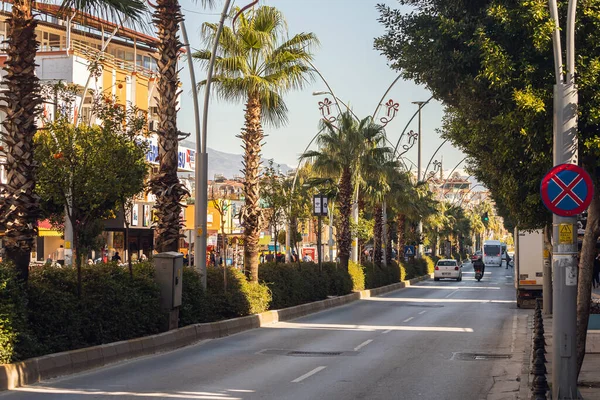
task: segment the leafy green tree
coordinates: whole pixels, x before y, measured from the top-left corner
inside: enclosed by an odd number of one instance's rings
[[[138,111],[134,109],[125,110],[110,101],[96,101],[96,114],[103,122],[102,126],[92,126],[80,125],[76,127],[69,122],[68,113],[61,115],[36,136],[36,161],[39,165],[37,190],[40,195],[42,204],[54,221],[63,221],[65,217],[63,213],[70,193],[72,205],[68,217],[72,222],[74,234],[73,252],[75,261],[80,273],[81,259],[88,254],[102,228],[101,221],[115,214],[122,205],[123,198],[129,198],[141,192],[148,172],[145,157],[147,150],[146,142],[138,139],[139,127],[145,125],[145,117],[140,117]]]
[[[553,25],[545,1],[501,2],[490,0],[475,2],[464,0],[399,0],[400,5],[413,7],[414,12],[406,13],[380,5],[380,20],[387,32],[375,41],[375,45],[390,61],[392,68],[402,71],[404,77],[425,85],[447,108],[445,135],[470,157],[469,166],[477,178],[491,190],[492,197],[506,221],[524,228],[539,228],[549,223],[551,215],[542,206],[539,194],[539,181],[552,164],[552,130],[553,86],[555,82],[552,42]],[[582,2],[578,6],[576,29],[577,51],[576,65],[579,100],[578,116],[579,156],[583,166],[591,173],[598,167],[600,151],[599,143],[600,99],[598,95],[600,52],[600,14],[596,2]],[[580,368],[583,361],[591,294],[591,281],[596,241],[600,234],[600,198],[597,189],[588,213],[588,221],[581,254],[578,287],[578,364]],[[565,19],[567,0],[558,1],[561,18]]]
[[[274,161],[271,159],[263,174],[260,190],[261,194],[261,200],[265,203],[269,224],[275,234],[275,253],[277,256],[278,234],[279,230],[285,219],[288,206],[288,197],[285,188],[285,176],[274,165]],[[275,257],[275,263],[277,263],[277,257]]]
[[[318,44],[316,36],[311,33],[302,33],[289,37],[284,16],[280,11],[272,7],[261,6],[238,15],[234,28],[224,27],[216,57],[213,84],[219,97],[225,100],[235,102],[245,102],[245,124],[239,136],[242,141],[244,151],[243,172],[245,176],[244,187],[245,204],[243,217],[245,253],[244,262],[253,282],[258,282],[259,238],[261,223],[261,211],[259,206],[260,188],[259,170],[261,159],[260,155],[264,135],[262,126],[264,122],[278,127],[287,122],[287,108],[283,100],[283,95],[290,91],[302,88],[312,76],[312,70],[309,64],[312,59],[311,48]],[[217,24],[205,23],[203,27],[203,37],[211,42],[217,31]],[[194,53],[193,57],[206,65],[211,55],[211,50],[207,49]],[[198,86],[204,86],[207,81],[201,81]]]

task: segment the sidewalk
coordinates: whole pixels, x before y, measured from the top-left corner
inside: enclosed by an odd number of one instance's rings
[[[588,339],[586,349],[587,350],[579,377],[578,386],[581,395],[584,400],[596,400],[600,399],[600,354],[597,346],[590,346],[590,338],[588,332]],[[549,384],[551,384],[552,374],[552,354],[553,350],[552,329],[552,317],[544,317],[544,333],[547,353],[546,356],[547,379]],[[529,389],[533,379],[533,375],[529,374]],[[600,293],[597,297],[600,298]],[[600,290],[595,291],[600,292]],[[593,353],[589,351],[594,351]]]

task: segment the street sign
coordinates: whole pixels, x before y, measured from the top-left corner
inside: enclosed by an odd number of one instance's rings
[[[415,256],[415,246],[409,245],[408,245],[404,247],[404,252],[405,256]]]
[[[321,194],[317,194],[313,196],[313,215],[316,216],[327,216],[328,214],[328,199],[325,195]]]
[[[574,239],[573,234],[573,224],[561,223],[559,226],[559,244],[572,244]]]
[[[585,170],[574,164],[561,164],[554,167],[546,174],[542,180],[540,189],[543,203],[554,214],[565,217],[574,216],[583,212],[589,205],[593,196],[593,185],[590,177]]]

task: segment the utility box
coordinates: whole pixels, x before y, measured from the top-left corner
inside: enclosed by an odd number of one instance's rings
[[[154,255],[153,259],[155,270],[155,280],[159,285],[161,293],[161,307],[165,310],[170,311],[177,307],[181,306],[182,300],[182,285],[183,263],[183,254],[176,252],[165,252]]]

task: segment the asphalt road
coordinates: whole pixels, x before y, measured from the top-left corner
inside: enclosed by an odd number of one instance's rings
[[[279,323],[228,337],[209,341],[168,353],[147,357],[81,374],[49,381],[0,394],[0,400],[145,399],[386,399],[486,399],[495,379],[521,364],[520,344],[515,331],[524,311],[516,309],[512,279],[504,268],[487,268],[485,278],[480,283],[474,280],[472,267],[465,263],[462,282],[432,280],[380,297],[366,299],[289,322]],[[464,353],[492,354],[496,357],[508,355],[510,359],[468,355]]]

